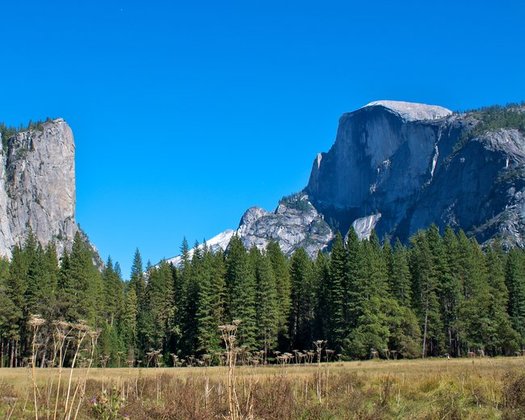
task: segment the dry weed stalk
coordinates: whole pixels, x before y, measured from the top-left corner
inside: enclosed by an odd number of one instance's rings
[[[72,411],[74,402],[78,391],[80,391],[79,399],[77,405],[74,418],[75,420],[78,416],[79,410],[85,396],[85,391],[88,375],[93,362],[95,349],[96,349],[98,338],[100,336],[101,330],[92,330],[88,329],[88,334],[90,338],[90,343],[91,349],[90,356],[88,360],[88,364],[82,381],[77,382],[71,403],[70,407],[70,412],[68,418],[68,420],[71,418]]]
[[[58,411],[58,405],[61,388],[61,382],[64,360],[65,355],[64,346],[68,337],[72,330],[71,326],[72,325],[64,321],[55,321],[53,324],[55,328],[53,336],[54,342],[54,346],[53,365],[58,353],[58,366],[59,370],[58,375],[58,381],[55,402],[54,412],[53,419],[56,420]]]
[[[37,400],[38,388],[36,382],[36,366],[37,346],[36,339],[39,328],[47,322],[39,315],[34,314],[30,316],[28,323],[32,330],[32,344],[31,367],[31,372],[33,389],[34,401],[35,419],[38,420],[38,404]]]
[[[67,392],[64,410],[64,414],[67,419],[69,414],[70,416],[71,408],[68,413],[68,408],[73,407],[69,405],[73,373],[76,363],[80,353],[81,346],[85,338],[90,330],[86,323],[81,321],[71,327],[76,331],[76,335],[77,343],[76,350],[74,354],[70,370],[70,373],[68,383]]]
[[[229,416],[231,420],[235,420],[240,418],[240,410],[235,385],[235,370],[237,354],[236,341],[236,335],[238,327],[241,321],[239,320],[233,320],[231,324],[221,325],[219,329],[226,348],[227,363],[228,369],[227,379],[228,397]]]
[[[316,387],[317,397],[320,403],[321,401],[322,403],[321,378],[321,355],[323,347],[328,343],[324,340],[317,340],[313,342],[313,343],[316,349],[317,357],[317,364]]]

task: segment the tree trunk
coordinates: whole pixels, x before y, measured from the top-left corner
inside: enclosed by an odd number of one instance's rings
[[[424,331],[423,339],[422,354],[422,358],[425,358],[426,348],[427,333],[428,319],[428,304],[425,312]]]

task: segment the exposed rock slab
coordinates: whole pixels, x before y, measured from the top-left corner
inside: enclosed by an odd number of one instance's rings
[[[58,119],[41,124],[39,128],[20,132],[7,141],[7,148],[0,153],[0,255],[10,257],[13,246],[24,242],[30,229],[39,242],[45,245],[52,241],[56,243],[59,253],[71,246],[75,234],[78,230],[75,220],[75,149],[72,131],[64,120]]]
[[[314,161],[309,182],[305,190],[316,208],[334,227],[345,233],[350,226],[360,229],[372,214],[381,214],[381,218],[373,223],[379,236],[397,237],[405,241],[415,232],[434,223],[443,228],[447,225],[465,230],[483,243],[497,237],[505,243],[523,245],[525,234],[525,178],[524,174],[525,154],[525,138],[522,132],[509,128],[490,130],[476,137],[469,137],[468,133],[479,123],[475,114],[455,114],[441,107],[379,100],[341,118],[335,142],[329,152],[318,155]]]

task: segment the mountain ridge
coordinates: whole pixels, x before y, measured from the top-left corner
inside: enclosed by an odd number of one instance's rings
[[[335,141],[329,151],[317,154],[312,165],[309,181],[303,190],[280,201],[274,212],[252,208],[245,213],[236,231],[246,247],[264,248],[269,240],[276,240],[287,255],[305,245],[310,256],[329,247],[336,231],[346,233],[352,225],[361,239],[368,237],[373,229],[381,237],[398,238],[405,242],[417,231],[434,223],[441,229],[447,226],[463,230],[483,243],[498,239],[506,246],[525,246],[525,115],[523,105],[498,106],[463,112],[453,112],[441,106],[386,100],[372,102],[354,111],[342,114]]]

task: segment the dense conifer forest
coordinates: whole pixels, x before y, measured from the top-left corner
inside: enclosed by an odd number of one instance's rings
[[[162,261],[158,266],[144,267],[138,249],[134,257],[130,281],[123,281],[119,266],[109,259],[101,271],[95,266],[93,250],[78,233],[71,250],[59,260],[53,244],[43,248],[30,233],[23,247],[15,247],[11,261],[0,260],[0,366],[5,367],[26,365],[31,351],[31,329],[29,321],[36,314],[46,321],[39,329],[39,349],[35,361],[41,366],[49,366],[48,356],[53,353],[58,326],[83,324],[99,332],[96,361],[108,366],[148,365],[153,354],[166,365],[198,364],[202,360],[218,364],[223,350],[218,325],[241,319],[238,331],[238,346],[245,356],[271,363],[284,353],[307,355],[316,340],[326,340],[327,355],[345,360],[374,357],[403,358],[448,356],[459,357],[471,354],[512,355],[522,350],[525,339],[525,252],[519,248],[504,252],[496,243],[484,249],[474,240],[448,229],[442,234],[433,226],[412,236],[408,247],[398,242],[381,244],[374,233],[369,240],[360,241],[352,229],[346,238],[336,235],[330,254],[320,253],[313,262],[301,248],[287,259],[276,243],[270,243],[265,251],[244,248],[239,238],[233,237],[226,252],[212,252],[206,248],[195,248],[192,257],[186,241],[182,246],[182,262],[179,268]],[[71,363],[66,350],[65,364]]]

